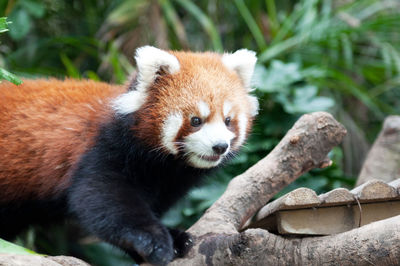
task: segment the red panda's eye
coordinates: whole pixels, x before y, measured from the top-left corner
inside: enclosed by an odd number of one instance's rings
[[[231,119],[232,118],[229,117],[225,118],[225,122],[226,126],[229,126],[231,121]]]
[[[193,127],[197,127],[201,125],[202,123],[202,122],[201,118],[197,117],[192,117],[191,120],[191,124]]]

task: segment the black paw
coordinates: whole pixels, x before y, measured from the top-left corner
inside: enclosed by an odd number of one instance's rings
[[[143,231],[145,230],[136,231],[130,238],[131,242],[132,241],[134,252],[127,252],[131,254],[136,253],[146,261],[154,265],[165,265],[171,261],[174,257],[173,243],[170,235],[166,228],[157,226],[158,227],[154,226],[149,228],[150,230]],[[133,256],[134,260],[138,257]]]
[[[174,252],[175,258],[177,258],[184,257],[192,247],[193,245],[193,241],[191,235],[183,231],[176,229],[169,229],[169,231],[173,239]]]

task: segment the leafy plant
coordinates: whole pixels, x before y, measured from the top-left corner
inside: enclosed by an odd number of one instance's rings
[[[18,77],[13,74],[2,68],[0,68],[0,80],[6,80],[18,85],[22,83],[22,82]],[[0,34],[8,31],[8,25],[12,24],[10,23],[12,22],[8,22],[6,17],[0,17]]]

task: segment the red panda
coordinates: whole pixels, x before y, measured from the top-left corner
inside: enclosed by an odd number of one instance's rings
[[[250,94],[250,82],[256,61],[255,53],[245,49],[223,54],[165,51],[147,45],[136,51],[137,77],[123,87],[92,81],[60,80],[25,80],[22,85],[16,86],[7,82],[0,84],[0,237],[11,238],[30,223],[41,223],[68,215],[75,217],[85,229],[102,239],[121,248],[138,261],[144,260],[157,265],[164,265],[177,256],[184,256],[191,240],[187,233],[165,227],[159,220],[160,216],[210,171],[218,167],[243,145],[258,109],[258,100]]]

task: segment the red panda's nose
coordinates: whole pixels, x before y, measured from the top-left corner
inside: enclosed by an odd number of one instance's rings
[[[212,148],[214,152],[220,155],[224,153],[227,149],[228,148],[228,144],[226,143],[219,143],[215,145]]]

